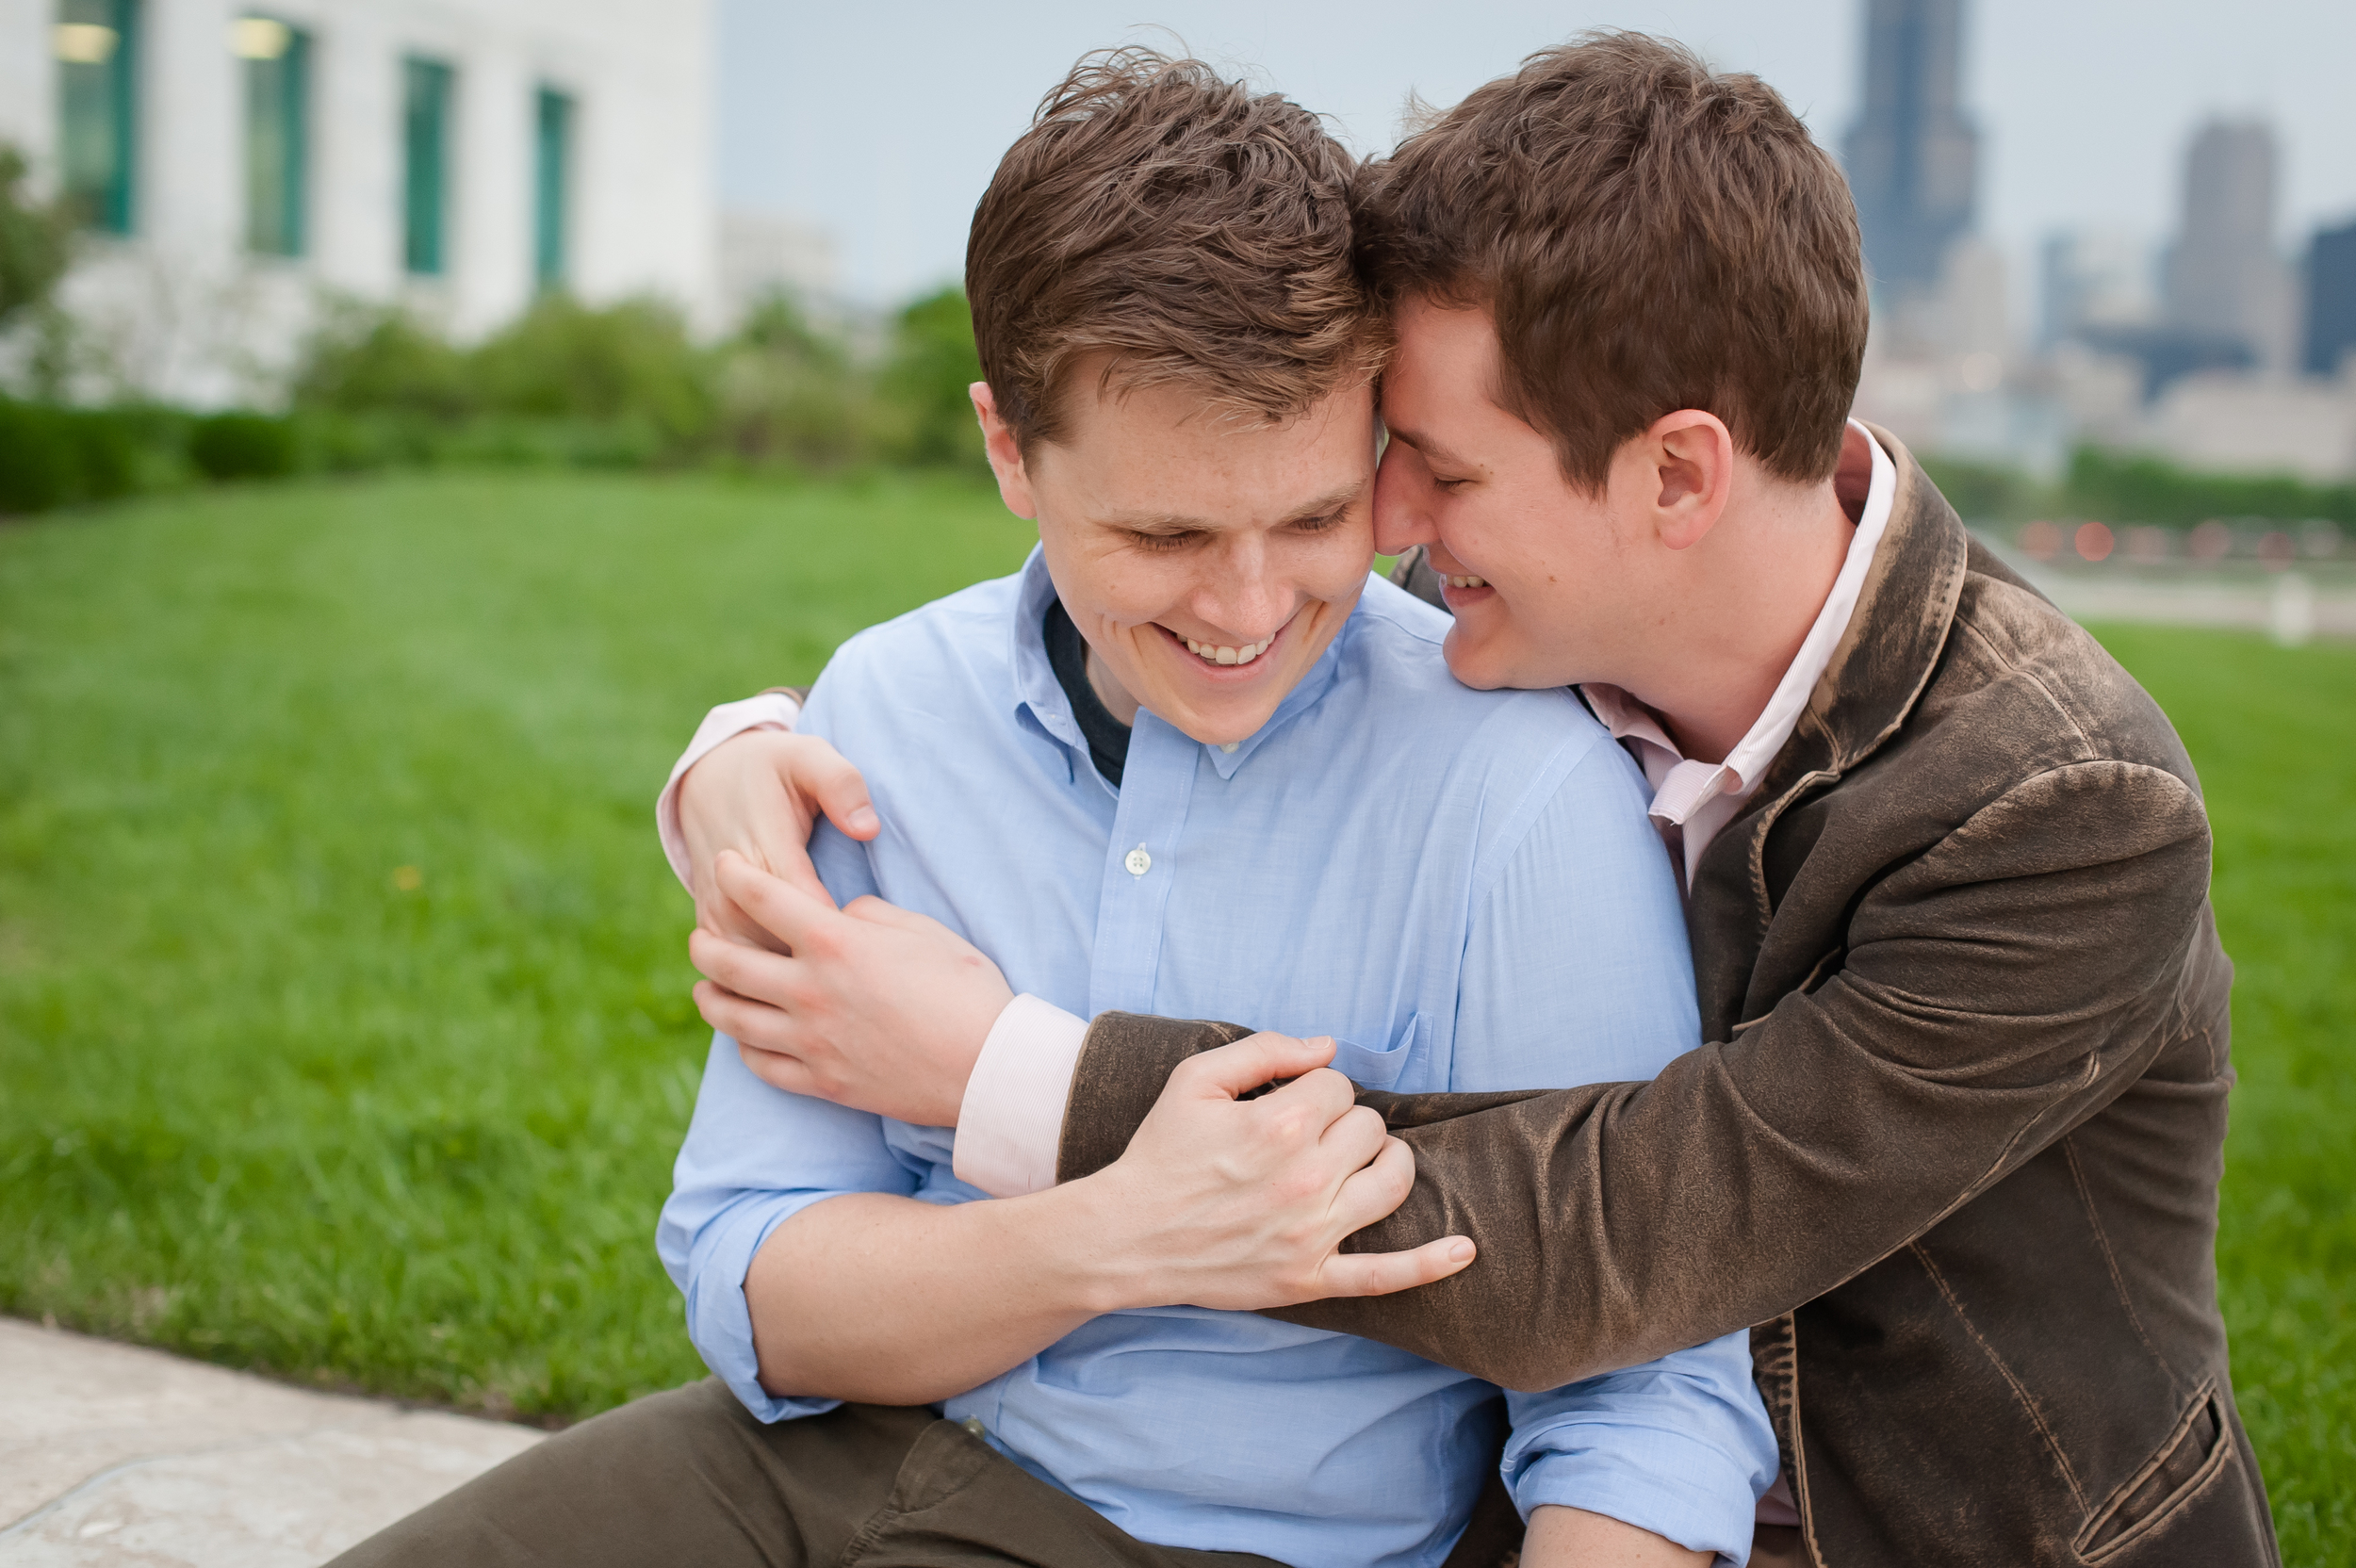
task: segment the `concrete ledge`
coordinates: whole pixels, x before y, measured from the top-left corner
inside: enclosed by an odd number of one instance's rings
[[[545,1434],[512,1425],[298,1389],[165,1354],[0,1318],[0,1568],[310,1568],[534,1443]]]

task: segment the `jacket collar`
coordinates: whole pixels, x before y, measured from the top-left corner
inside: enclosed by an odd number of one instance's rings
[[[1815,687],[1796,729],[1762,779],[1761,798],[1775,798],[1807,775],[1847,772],[1879,748],[1903,726],[1932,677],[1951,628],[1967,572],[1969,537],[1954,511],[1924,474],[1909,450],[1884,429],[1867,426],[1898,470],[1891,514],[1847,628]]]

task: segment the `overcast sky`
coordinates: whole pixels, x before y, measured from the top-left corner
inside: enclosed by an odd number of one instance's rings
[[[1244,68],[1334,122],[1362,152],[1387,148],[1409,92],[1443,106],[1539,48],[1593,25],[1627,25],[1682,39],[1722,68],[1755,71],[1782,90],[1823,141],[1837,149],[1856,107],[1863,0],[1627,0],[1545,6],[1518,0],[1195,0],[1104,5],[1068,0],[814,6],[779,0],[719,0],[720,190],[725,204],[801,215],[837,237],[847,293],[887,302],[958,273],[970,213],[997,160],[1041,96],[1083,50],[1126,41],[1167,41],[1169,28],[1197,56]],[[2025,265],[2038,237],[2060,226],[2111,227],[2159,239],[2173,226],[2182,149],[2202,117],[2220,112],[2270,118],[2282,146],[2282,236],[2296,247],[2316,224],[2356,215],[2356,3],[2322,0],[1968,0],[1966,100],[1982,134],[1981,229]],[[2025,318],[2030,280],[2014,270],[2015,316]]]

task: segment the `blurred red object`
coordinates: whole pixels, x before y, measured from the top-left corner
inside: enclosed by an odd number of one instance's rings
[[[2089,521],[2080,525],[2073,535],[2074,547],[2079,556],[2089,563],[2104,561],[2113,551],[2115,541],[2112,531],[2107,526],[2098,521]]]
[[[2189,552],[2194,558],[2205,563],[2213,563],[2221,560],[2231,552],[2233,541],[2232,529],[2221,520],[2211,519],[2201,523],[2192,530],[2187,542]]]
[[[2024,526],[2019,537],[2019,545],[2026,554],[2040,562],[2050,560],[2059,551],[2062,542],[2061,530],[2050,521],[2037,520]]]
[[[2292,564],[2296,556],[2296,547],[2290,534],[2282,530],[2265,533],[2258,544],[2258,555],[2263,564],[2269,570],[2284,570]]]

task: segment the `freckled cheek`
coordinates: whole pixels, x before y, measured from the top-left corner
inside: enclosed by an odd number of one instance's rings
[[[1151,630],[1151,623],[1167,618],[1183,599],[1183,592],[1171,583],[1159,580],[1151,574],[1134,573],[1101,585],[1092,607],[1102,621],[1118,634],[1132,634]]]

